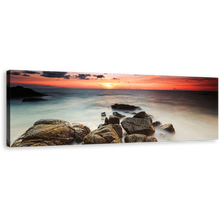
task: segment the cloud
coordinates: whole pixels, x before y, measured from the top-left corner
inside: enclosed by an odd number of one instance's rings
[[[89,77],[92,75],[90,74],[79,74],[74,76],[76,77],[74,78],[77,78],[85,80],[89,80],[88,76]]]
[[[22,72],[22,73],[31,74],[40,74],[40,72],[34,71],[25,70],[23,71]]]
[[[26,74],[21,75],[23,76],[30,77],[30,75]]]
[[[59,78],[70,79],[70,75],[65,75],[68,73],[66,72],[61,72],[47,71],[42,71],[44,72],[40,75],[44,77],[55,78]]]
[[[105,76],[103,75],[93,75],[93,77],[100,78],[105,78]]]
[[[112,80],[121,80],[118,78],[112,78]]]
[[[14,71],[16,72],[11,72],[10,70],[9,74],[14,75],[21,75],[20,72]]]

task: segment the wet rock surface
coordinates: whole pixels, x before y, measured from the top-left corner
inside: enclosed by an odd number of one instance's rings
[[[151,124],[155,127],[157,127],[163,124],[159,121],[156,121]]]
[[[147,137],[145,142],[158,142],[158,141],[155,137],[151,136],[149,136]]]
[[[119,124],[120,123],[120,119],[118,117],[111,115],[109,117],[108,123],[111,124]]]
[[[127,116],[121,114],[117,112],[113,112],[113,115],[119,118],[123,118]]]
[[[126,143],[139,142],[145,142],[147,137],[146,135],[142,134],[130,134],[132,135],[128,135],[125,137],[125,141]]]

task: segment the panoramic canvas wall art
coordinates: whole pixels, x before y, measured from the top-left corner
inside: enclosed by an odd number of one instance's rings
[[[156,75],[93,73],[42,71],[18,70],[8,70],[7,75],[7,146],[13,147],[36,146],[70,145],[72,146],[88,144],[110,144],[143,142],[146,146],[154,142],[174,141],[213,140],[218,139],[218,78],[206,77],[172,76]]]

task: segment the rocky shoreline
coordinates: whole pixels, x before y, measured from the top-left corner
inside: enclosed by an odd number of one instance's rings
[[[69,122],[57,119],[42,119],[37,121],[23,134],[19,138],[15,140],[11,147],[38,146],[68,145],[81,144],[96,144],[119,143],[150,142],[158,142],[157,138],[153,136],[158,129],[160,137],[169,140],[175,134],[175,130],[172,124],[163,124],[158,121],[153,121],[153,116],[148,114],[144,111],[134,112],[134,110],[141,110],[140,106],[135,106],[123,104],[115,104],[111,106],[113,110],[113,114],[107,117],[105,112],[100,113],[105,123],[98,125],[97,129],[91,131],[89,127],[79,123],[69,123]],[[116,109],[123,112],[130,113],[132,117],[128,117],[114,110]]]

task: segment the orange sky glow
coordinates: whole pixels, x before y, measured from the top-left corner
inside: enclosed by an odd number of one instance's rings
[[[153,75],[122,74],[92,73],[64,72],[43,71],[11,70],[7,74],[7,81],[10,86],[15,86],[20,85],[28,88],[48,88],[52,87],[77,88],[100,89],[130,89],[153,90],[182,90],[205,91],[218,91],[218,78],[202,77],[175,76]]]

